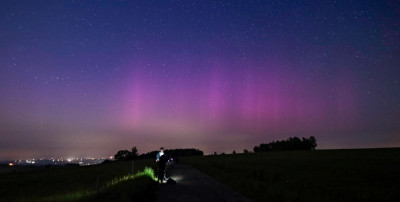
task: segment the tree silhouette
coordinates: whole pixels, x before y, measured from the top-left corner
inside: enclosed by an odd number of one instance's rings
[[[139,156],[138,151],[136,147],[134,147],[130,150],[132,151],[125,150],[121,150],[116,153],[118,154],[115,154],[114,159],[119,160],[117,161],[126,160],[133,160],[138,159]]]
[[[127,150],[121,150],[116,153],[118,154],[115,154],[114,159],[119,160],[119,161],[122,160],[128,160],[130,158],[131,152],[130,152]]]
[[[310,140],[312,150],[315,150],[316,146],[317,146],[317,142],[314,136],[312,136],[308,139]]]
[[[133,159],[137,159],[139,155],[138,151],[136,147],[133,147],[131,150],[130,158]]]
[[[271,142],[266,144],[263,143],[258,146],[255,146],[253,150],[255,153],[258,152],[276,151],[285,150],[315,150],[315,149],[317,145],[315,137],[311,136],[309,139],[303,137],[302,139],[301,139],[297,137],[291,137],[286,140],[276,141]]]

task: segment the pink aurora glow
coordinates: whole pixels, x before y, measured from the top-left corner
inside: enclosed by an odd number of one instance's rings
[[[183,125],[193,126],[197,129],[204,127],[233,132],[267,133],[282,130],[289,132],[305,132],[328,127],[338,127],[342,124],[340,120],[353,121],[357,118],[357,96],[354,89],[349,86],[352,76],[351,72],[339,72],[335,81],[328,86],[321,86],[318,82],[318,74],[307,76],[300,75],[292,68],[274,61],[266,61],[255,63],[238,65],[233,62],[226,61],[215,64],[207,64],[207,68],[201,66],[193,67],[204,70],[196,77],[186,77],[187,73],[182,73],[181,70],[185,71],[185,66],[178,66],[174,64],[168,64],[178,71],[172,71],[174,78],[168,79],[162,78],[155,74],[150,74],[146,71],[136,71],[150,65],[133,63],[128,66],[135,70],[131,74],[127,74],[127,84],[123,92],[124,96],[121,101],[122,111],[121,121],[125,126],[135,128],[149,122],[151,127],[155,127],[159,124],[164,125],[169,122],[179,122]],[[289,125],[291,129],[284,129]],[[291,68],[294,72],[288,72]]]

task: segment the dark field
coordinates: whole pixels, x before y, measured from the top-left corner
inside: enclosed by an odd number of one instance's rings
[[[70,167],[66,167],[48,168],[42,167],[25,171],[17,169],[13,172],[5,173],[0,174],[0,201],[130,201],[134,198],[144,201],[154,201],[156,198],[157,184],[151,177],[150,173],[144,173],[136,174],[140,171],[143,171],[145,167],[152,167],[156,164],[151,160],[140,160],[134,161],[133,168],[133,176],[132,173],[132,161],[119,162],[115,162],[99,165],[83,167],[76,166]]]
[[[368,149],[364,150],[329,150],[305,151],[275,152],[182,158],[181,163],[188,164],[204,172],[249,198],[256,201],[400,201],[400,149]],[[140,201],[156,201],[159,185],[152,179],[151,174],[142,173],[138,175],[138,171],[143,171],[146,166],[154,168],[155,164],[153,159],[134,161],[134,170],[132,175],[132,162],[128,161],[85,167],[70,167],[26,169],[0,174],[0,201]]]
[[[329,150],[273,152],[250,154],[244,154],[183,158],[182,163],[188,164],[204,172],[255,201],[400,201],[400,148],[394,149],[374,149],[352,150]]]

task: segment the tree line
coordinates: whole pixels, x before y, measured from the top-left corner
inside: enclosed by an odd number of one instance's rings
[[[130,150],[121,150],[117,152],[114,156],[115,161],[116,160],[127,160],[146,159],[155,158],[156,156],[159,151],[153,151],[141,154],[139,154],[137,149],[138,148],[134,147],[129,151]],[[194,156],[200,156],[204,155],[203,151],[202,151],[198,149],[191,148],[188,148],[184,149],[174,149],[164,150],[165,154],[173,157]]]
[[[254,146],[253,150],[255,153],[260,152],[274,151],[293,150],[315,150],[317,143],[316,138],[312,136],[308,138],[303,138],[301,139],[297,137],[291,137],[286,140],[276,141],[275,141],[268,143],[263,143],[258,146]]]
[[[317,144],[317,140],[312,136],[308,138],[303,137],[302,139],[295,137],[291,137],[286,140],[275,141],[268,143],[263,143],[253,148],[254,153],[261,152],[275,151],[296,150],[315,150]],[[138,148],[134,147],[130,150],[121,150],[117,152],[114,156],[114,160],[129,160],[144,159],[148,159],[155,158],[159,151],[153,151],[141,154],[139,154],[137,149]],[[198,149],[190,148],[184,149],[174,149],[164,150],[165,154],[173,157],[194,156],[203,156],[204,152]],[[245,148],[244,153],[250,153]],[[218,155],[215,151],[213,155]],[[236,151],[233,151],[233,154],[236,154]]]

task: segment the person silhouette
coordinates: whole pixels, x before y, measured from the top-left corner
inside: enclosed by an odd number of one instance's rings
[[[156,156],[156,161],[158,168],[157,176],[158,180],[158,181],[162,183],[162,182],[167,180],[166,175],[166,165],[168,161],[168,159],[167,155],[164,154],[164,149],[162,146],[160,149],[160,153],[159,151]]]
[[[160,158],[160,157],[164,155],[164,149],[165,148],[161,147],[159,152],[157,153],[156,158],[156,162],[158,162]]]

